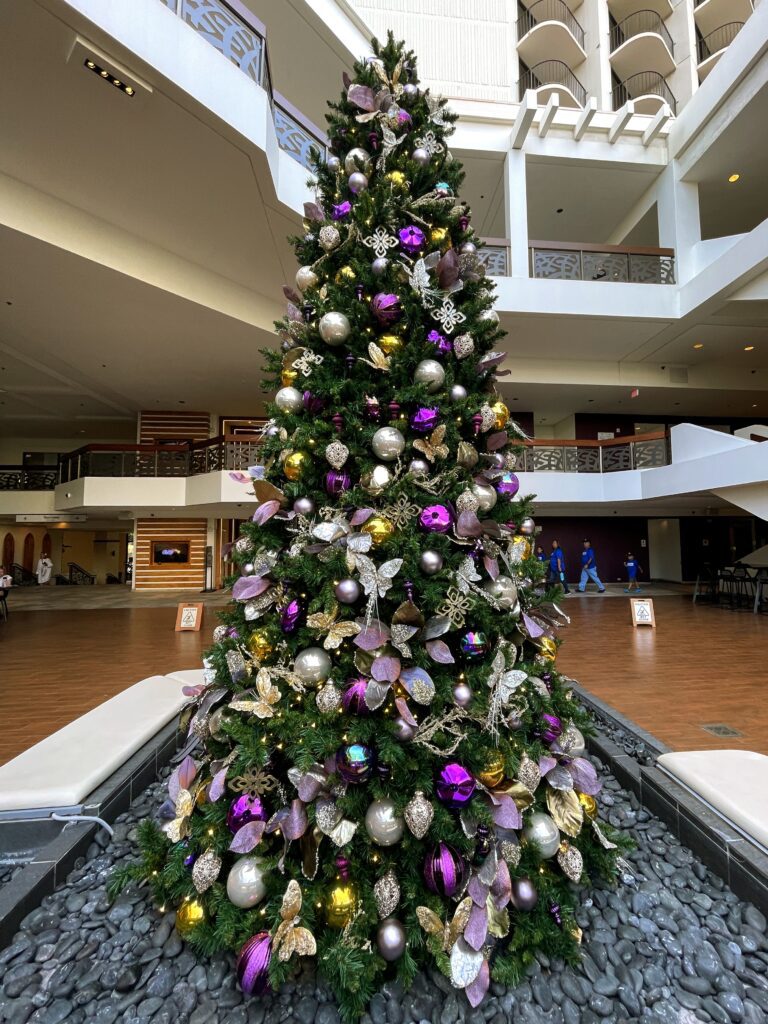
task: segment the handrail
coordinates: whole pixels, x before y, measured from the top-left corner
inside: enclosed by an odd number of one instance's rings
[[[676,115],[677,104],[676,99],[663,75],[656,71],[645,71],[636,73],[617,85],[612,92],[612,104],[614,110],[618,110],[629,100],[650,95],[656,95],[668,103],[674,115]]]
[[[572,70],[563,61],[555,60],[546,60],[524,70],[518,81],[519,97],[521,103],[525,93],[528,89],[535,90],[548,86],[557,85],[567,88],[582,107],[586,104],[587,94],[586,89],[576,77]]]
[[[623,246],[594,243],[576,243],[553,241],[529,240],[529,248],[608,253],[623,253],[633,255],[654,255],[674,257],[676,251],[672,248],[667,248]]]
[[[604,473],[654,468],[670,464],[671,456],[669,435],[665,432],[655,432],[647,434],[599,440],[531,439],[523,442],[524,449],[516,467],[522,472],[555,472]]]
[[[612,52],[630,39],[640,34],[651,33],[659,35],[664,41],[672,57],[674,58],[674,44],[671,36],[662,18],[655,10],[641,10],[631,14],[611,28],[610,39],[610,51]]]
[[[540,279],[649,284],[675,284],[675,254],[674,249],[604,245],[593,243],[578,243],[539,241],[531,240],[529,246],[531,276]]]
[[[0,491],[19,491],[48,490],[53,489],[58,481],[58,468],[51,466],[32,467],[24,465],[0,465]]]
[[[584,51],[584,30],[563,0],[537,0],[526,9],[521,11],[517,21],[518,29],[518,42],[538,25],[550,21],[554,21],[564,24],[576,40],[580,47]]]
[[[665,430],[647,433],[616,437],[608,439],[562,439],[528,438],[520,442],[527,447],[534,447],[538,446],[549,447],[608,447],[636,442],[653,441],[665,439],[669,436]]]
[[[700,64],[710,57],[728,47],[743,26],[745,22],[729,22],[710,32],[707,36],[701,37],[697,40],[698,63]]]
[[[94,585],[96,580],[96,575],[87,570],[77,563],[73,562],[68,562],[68,577],[71,584],[77,584]]]

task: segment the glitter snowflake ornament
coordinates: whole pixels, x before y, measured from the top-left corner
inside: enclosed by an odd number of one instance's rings
[[[363,244],[372,249],[376,257],[381,258],[386,257],[389,249],[398,246],[398,239],[389,233],[386,228],[382,226],[378,226],[367,238],[363,238]]]

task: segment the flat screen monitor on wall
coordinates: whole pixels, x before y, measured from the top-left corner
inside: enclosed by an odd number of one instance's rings
[[[189,562],[189,551],[190,547],[189,542],[169,541],[154,541],[152,551],[152,561],[156,564],[185,564]]]

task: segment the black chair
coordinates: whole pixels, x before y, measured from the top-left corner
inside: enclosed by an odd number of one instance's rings
[[[708,563],[703,563],[697,576],[693,596],[693,603],[700,601],[705,601],[713,603],[717,603],[719,599],[718,582],[718,573],[712,564]]]
[[[733,576],[735,593],[734,595],[736,607],[747,607],[752,608],[754,604],[755,590],[755,584],[754,577],[746,566],[737,563],[734,567],[733,572]]]
[[[0,588],[0,610],[2,613],[3,620],[6,621],[8,617],[7,592],[7,588]]]

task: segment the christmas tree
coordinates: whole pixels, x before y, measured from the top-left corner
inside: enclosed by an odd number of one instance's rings
[[[341,100],[329,105],[329,157],[315,154],[315,202],[306,203],[304,233],[293,241],[300,268],[278,331],[282,348],[264,352],[274,396],[260,466],[252,470],[257,509],[234,546],[233,600],[208,652],[208,682],[192,697],[186,753],[172,775],[163,819],[142,826],[142,861],[118,873],[113,888],[136,878],[149,880],[158,903],[177,908],[177,929],[199,951],[235,950],[240,984],[250,994],[278,988],[304,956],[314,956],[348,1023],[358,1018],[385,977],[395,972],[407,987],[419,969],[435,965],[477,1006],[492,980],[514,985],[535,953],[576,960],[580,935],[574,919],[575,882],[616,872],[616,836],[596,818],[599,780],[583,749],[587,718],[556,666],[557,590],[545,593],[531,544],[536,527],[514,471],[521,434],[494,388],[502,335],[466,204],[458,198],[463,171],[446,147],[456,116],[419,84],[414,55],[391,38],[346,76]]]

